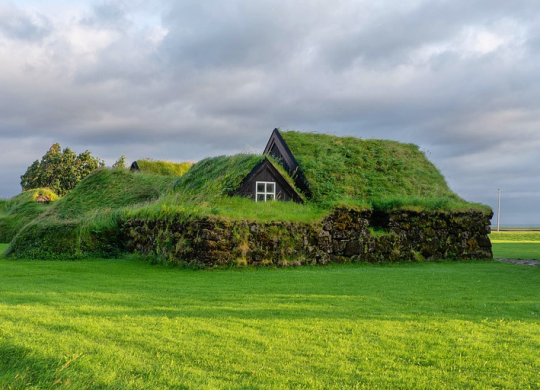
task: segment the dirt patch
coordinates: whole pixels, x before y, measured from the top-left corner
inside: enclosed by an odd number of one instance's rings
[[[507,259],[500,258],[496,259],[496,260],[504,262],[522,265],[533,266],[538,266],[540,265],[540,261],[536,260],[525,260]]]
[[[35,198],[35,202],[46,204],[48,204],[52,201],[51,200],[48,196],[44,195],[39,195],[39,196]]]

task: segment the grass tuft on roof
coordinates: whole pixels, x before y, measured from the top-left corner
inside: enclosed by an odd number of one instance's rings
[[[194,162],[188,162],[176,163],[167,161],[159,160],[155,160],[145,159],[143,160],[137,160],[137,164],[139,168],[140,172],[145,173],[161,175],[166,176],[174,176],[178,177],[182,176],[190,169]]]

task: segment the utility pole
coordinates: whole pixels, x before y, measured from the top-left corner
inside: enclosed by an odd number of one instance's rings
[[[502,190],[498,189],[498,205],[497,222],[497,232],[501,231],[500,230],[500,205],[501,195],[501,191]]]

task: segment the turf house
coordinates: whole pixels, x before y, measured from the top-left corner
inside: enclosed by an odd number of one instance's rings
[[[25,222],[10,230],[8,255],[15,257],[60,258],[77,258],[96,255],[113,257],[122,253],[137,253],[154,262],[203,267],[222,265],[278,265],[325,264],[329,262],[381,262],[492,258],[491,245],[488,237],[492,212],[488,206],[467,202],[450,190],[443,176],[416,145],[384,140],[363,139],[274,129],[263,154],[243,154],[207,158],[196,163],[174,168],[157,162],[137,160],[138,170],[120,169],[99,169],[87,177],[69,194],[46,205],[27,207],[19,201],[0,210],[0,232],[4,221],[12,221],[17,210],[29,210]]]

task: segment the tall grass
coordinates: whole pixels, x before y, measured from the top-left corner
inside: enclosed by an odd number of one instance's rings
[[[193,164],[192,162],[188,162],[176,163],[168,161],[156,160],[137,160],[137,164],[141,172],[151,174],[155,174],[167,176],[174,176],[179,177],[183,175],[190,169]]]

